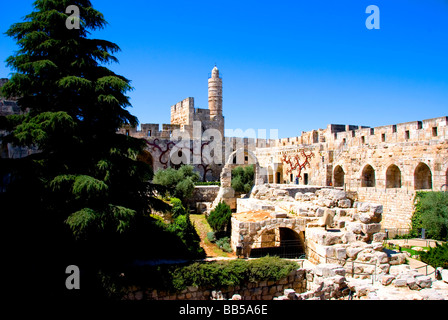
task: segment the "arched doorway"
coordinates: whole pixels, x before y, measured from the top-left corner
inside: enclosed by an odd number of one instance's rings
[[[361,181],[361,187],[375,187],[376,185],[375,175],[375,171],[371,165],[366,165],[363,170],[362,172]]]
[[[428,189],[432,189],[432,174],[430,168],[424,163],[420,162],[417,166],[414,172],[414,186],[415,190]]]
[[[287,258],[296,259],[300,257],[305,253],[304,234],[303,232],[298,233],[290,228],[280,227],[273,229],[267,230],[262,233],[258,240],[253,243],[250,253],[250,257],[254,258],[266,256],[277,256],[283,258]]]
[[[137,156],[137,160],[143,162],[147,164],[153,168],[154,168],[153,158],[150,152],[145,150],[141,153],[141,154]]]
[[[334,187],[343,187],[345,182],[345,173],[341,166],[338,165],[334,170]]]
[[[386,188],[401,188],[401,172],[397,165],[392,164],[387,168],[386,175]]]

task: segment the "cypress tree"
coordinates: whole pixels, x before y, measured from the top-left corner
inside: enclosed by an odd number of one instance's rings
[[[150,244],[145,242],[145,235],[158,233],[150,215],[147,181],[152,177],[152,168],[137,159],[145,147],[145,141],[116,133],[122,125],[137,125],[137,118],[126,109],[131,106],[127,93],[132,89],[129,80],[107,68],[108,64],[118,62],[114,55],[121,49],[110,41],[89,38],[90,32],[104,28],[107,23],[102,14],[93,8],[89,0],[38,0],[34,2],[35,10],[24,18],[24,22],[14,23],[5,34],[16,40],[19,50],[7,59],[6,64],[13,72],[11,79],[1,90],[4,97],[19,97],[18,102],[23,114],[0,118],[0,125],[8,134],[2,137],[2,144],[11,143],[16,146],[36,147],[37,152],[21,159],[0,159],[0,175],[11,175],[11,182],[0,196],[2,214],[15,241],[8,242],[11,250],[23,259],[20,263],[24,273],[31,275],[30,284],[39,278],[43,281],[41,289],[50,287],[48,282],[53,279],[55,287],[64,289],[65,267],[70,264],[80,264],[81,270],[94,270],[111,266],[120,261],[150,252]],[[66,10],[71,4],[79,8],[79,29],[66,27],[67,21],[74,22]]]

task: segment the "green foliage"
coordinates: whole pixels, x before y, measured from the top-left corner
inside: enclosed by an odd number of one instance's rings
[[[217,239],[216,240],[216,236],[215,232],[208,232],[207,235],[207,239],[212,243],[214,243]]]
[[[230,244],[230,238],[228,237],[223,237],[216,241],[216,245],[224,251],[227,252],[231,252],[233,251]]]
[[[231,185],[233,189],[237,192],[241,192],[248,193],[250,192],[254,184],[254,167],[255,166],[252,165],[244,167],[239,166],[233,169],[232,172],[232,178]]]
[[[211,211],[207,219],[207,221],[212,229],[216,232],[222,232],[229,231],[230,229],[230,223],[232,214],[231,211],[230,207],[224,202],[220,202],[215,208],[215,209]]]
[[[435,268],[440,267],[447,269],[448,267],[448,243],[444,243],[440,245],[437,242],[436,247],[430,248],[427,252],[423,251],[420,253],[420,257],[422,261],[430,265]]]
[[[187,210],[184,207],[181,200],[173,197],[173,198],[170,199],[170,204],[171,202],[172,207],[171,211],[174,219],[181,215],[183,215],[187,214]]]
[[[193,224],[190,219],[190,214],[183,214],[185,215],[180,215],[174,219],[174,222],[168,225],[168,230],[173,233],[182,240],[182,241],[187,248],[192,258],[196,258],[196,259],[205,257],[205,253],[202,247],[200,247],[200,239]]]
[[[182,202],[176,198],[172,198],[171,200],[172,206],[173,204],[172,210],[174,221],[167,226],[167,229],[181,239],[190,254],[192,258],[203,258],[205,255],[205,251],[200,245],[201,240],[198,235],[194,226],[190,219],[190,215],[185,209],[182,205]]]
[[[189,286],[194,286],[210,288],[218,288],[228,286],[235,286],[240,285],[246,281],[254,282],[257,281],[269,280],[276,281],[281,279],[287,277],[290,272],[298,267],[297,263],[290,261],[281,259],[277,257],[265,257],[260,259],[248,260],[236,260],[213,262],[199,263],[199,262],[175,269],[172,273],[172,281],[174,289],[179,291],[184,289]]]
[[[197,181],[199,182],[195,182],[195,186],[204,186],[215,185],[220,186],[221,184],[221,182],[219,181]]]
[[[415,200],[415,211],[412,218],[411,233],[413,236],[417,236],[421,228],[426,229],[426,234],[428,238],[439,240],[446,240],[448,233],[448,193],[444,192],[417,192]]]
[[[177,170],[172,168],[168,168],[164,170],[160,170],[156,172],[154,176],[153,183],[164,186],[167,190],[167,194],[172,197],[176,197],[185,200],[193,194],[194,186],[195,182],[199,181],[199,174],[193,171],[193,166],[189,165],[184,165]]]
[[[35,0],[33,11],[21,22],[13,24],[5,33],[17,43],[18,49],[5,61],[12,72],[11,78],[2,88],[1,96],[16,97],[23,114],[0,118],[0,131],[6,130],[7,134],[2,137],[2,142],[39,150],[27,157],[16,159],[0,159],[0,174],[11,176],[11,182],[0,196],[2,211],[11,213],[4,222],[15,236],[27,243],[28,251],[21,250],[20,255],[35,264],[29,267],[46,282],[39,288],[52,292],[61,285],[47,286],[65,266],[72,264],[83,265],[86,274],[95,273],[100,267],[115,268],[134,259],[167,253],[166,246],[172,246],[178,255],[184,254],[182,241],[162,227],[160,222],[150,217],[155,191],[148,183],[153,175],[150,167],[136,158],[146,147],[145,140],[117,134],[117,130],[124,125],[136,126],[139,122],[127,109],[131,104],[127,94],[132,88],[129,80],[107,68],[107,64],[118,61],[113,55],[120,50],[116,44],[104,40],[87,38],[91,32],[102,28],[107,24],[102,14],[93,8],[89,0],[61,1]],[[65,25],[67,17],[66,8],[70,4],[77,5],[80,10],[81,28],[69,30]]]

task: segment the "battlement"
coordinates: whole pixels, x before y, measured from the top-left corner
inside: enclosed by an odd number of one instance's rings
[[[189,125],[193,122],[194,116],[194,98],[190,97],[179,102],[172,106],[171,107],[171,124],[184,125]]]
[[[328,142],[328,148],[335,147],[339,147],[342,145],[353,146],[357,145],[359,146],[372,144],[426,141],[437,139],[448,139],[448,116],[396,124],[374,127],[351,125],[333,124],[329,124],[326,129],[319,129],[306,132],[302,132],[301,136],[285,138],[275,140],[275,147],[305,145],[309,145]]]

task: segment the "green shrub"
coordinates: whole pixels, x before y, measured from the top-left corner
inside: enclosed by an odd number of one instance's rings
[[[215,209],[211,211],[209,217],[208,215],[207,221],[212,229],[216,232],[222,232],[229,231],[230,229],[230,223],[232,214],[231,211],[230,207],[225,203],[224,202],[220,202],[215,208]]]
[[[194,188],[194,184],[199,180],[199,174],[193,171],[193,166],[189,165],[184,165],[177,170],[172,168],[157,171],[154,176],[153,183],[166,187],[166,191],[168,196],[176,197],[182,200],[184,200],[192,196]]]
[[[176,235],[180,238],[187,248],[192,257],[197,258],[201,258],[205,257],[204,249],[200,245],[200,239],[193,224],[190,219],[189,213],[177,216],[174,220],[174,222],[168,225],[168,230]]]
[[[198,186],[202,186],[215,185],[220,186],[221,184],[221,182],[219,181],[210,181],[202,182],[204,181],[199,181],[194,183],[196,184],[194,185]]]
[[[207,235],[207,239],[212,243],[213,243],[217,240],[216,237],[215,232],[208,232]]]
[[[250,192],[254,184],[254,167],[255,166],[252,165],[244,167],[239,166],[233,169],[231,175],[232,173],[232,178],[231,185],[233,189],[237,192],[241,192],[248,193]]]
[[[177,198],[174,197],[170,199],[170,204],[171,202],[172,207],[171,211],[174,219],[181,215],[183,215],[187,214],[187,211],[183,205],[181,200]]]
[[[288,276],[290,272],[298,267],[297,263],[289,260],[283,260],[277,257],[265,257],[260,259],[248,260],[236,260],[213,262],[198,262],[173,270],[171,274],[174,289],[180,291],[189,286],[205,287],[210,288],[218,288],[226,286],[233,286],[240,285],[245,281],[249,280],[251,282],[267,280],[277,281]]]
[[[418,231],[422,228],[426,229],[426,234],[428,238],[439,240],[447,240],[448,230],[448,193],[444,192],[417,192],[415,200],[415,211],[412,220],[411,236],[418,236],[420,232]]]
[[[448,243],[443,243],[442,245],[436,244],[436,247],[430,248],[427,252],[423,251],[420,253],[420,257],[422,261],[430,265],[435,268],[440,267],[444,268],[448,268]]]
[[[231,252],[233,251],[230,244],[230,238],[228,237],[223,237],[216,241],[216,245],[222,249],[223,251],[227,252]]]

